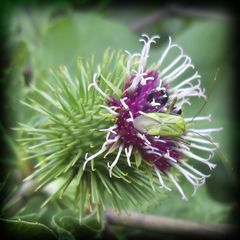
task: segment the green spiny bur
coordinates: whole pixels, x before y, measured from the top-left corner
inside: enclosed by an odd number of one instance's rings
[[[37,185],[37,190],[44,188],[50,183],[54,185],[54,190],[42,205],[43,208],[49,201],[60,198],[63,202],[66,197],[70,197],[74,203],[71,207],[77,210],[80,222],[88,211],[96,211],[98,221],[102,221],[103,217],[102,213],[106,205],[110,205],[119,212],[122,209],[127,209],[127,205],[131,204],[138,205],[141,200],[153,197],[152,187],[153,181],[150,182],[145,176],[138,161],[137,166],[130,169],[123,160],[119,167],[114,167],[112,179],[109,176],[109,172],[106,163],[114,158],[114,153],[109,149],[111,156],[107,155],[105,160],[100,157],[87,166],[83,171],[83,164],[85,160],[85,154],[93,154],[101,147],[105,137],[105,133],[98,130],[106,128],[112,125],[112,118],[98,105],[105,104],[105,100],[93,89],[88,89],[93,77],[95,69],[94,56],[88,60],[79,59],[78,64],[79,73],[77,78],[73,78],[65,66],[60,66],[58,71],[51,71],[52,79],[51,80],[46,79],[47,90],[38,89],[33,86],[33,90],[38,96],[38,100],[30,99],[23,104],[35,111],[37,114],[36,120],[32,119],[28,124],[21,124],[17,130],[23,135],[18,140],[23,146],[28,148],[28,155],[25,160],[36,160],[38,161],[32,174],[24,180],[36,179]],[[98,71],[101,72],[99,81],[102,89],[107,92],[116,96],[120,95],[120,89],[126,79],[125,68],[127,56],[121,52],[108,51],[104,55],[102,64],[98,66]],[[62,183],[57,183],[59,178]]]

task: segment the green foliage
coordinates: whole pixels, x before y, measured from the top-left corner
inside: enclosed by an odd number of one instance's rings
[[[86,239],[91,239],[98,235],[103,229],[103,226],[97,221],[96,216],[96,212],[91,213],[87,217],[86,215],[80,223],[79,219],[73,216],[72,212],[68,210],[65,211],[61,212],[53,217],[52,220],[52,225],[58,234],[59,235],[59,239],[76,239],[84,237]]]
[[[46,239],[52,240],[57,239],[57,238],[53,231],[44,225],[39,223],[28,222],[21,220],[16,220],[0,219],[0,223],[4,228],[4,235],[5,239],[37,239],[35,240]]]

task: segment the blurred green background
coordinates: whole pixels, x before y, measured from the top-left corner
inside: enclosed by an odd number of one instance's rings
[[[220,143],[220,150],[226,156],[227,160],[216,153],[213,161],[217,163],[217,167],[212,171],[212,175],[204,186],[199,188],[196,195],[187,202],[181,200],[178,194],[170,192],[164,199],[157,197],[152,202],[140,207],[139,211],[160,215],[199,221],[206,223],[232,223],[231,212],[236,203],[232,197],[232,193],[235,180],[235,172],[232,153],[232,140],[233,126],[231,120],[232,111],[231,107],[232,67],[231,45],[232,39],[232,23],[230,17],[221,11],[203,10],[197,8],[193,10],[175,5],[158,6],[146,5],[114,6],[103,2],[95,6],[85,7],[75,4],[62,4],[41,6],[13,6],[8,17],[8,49],[10,49],[11,62],[9,67],[6,71],[6,75],[9,82],[6,89],[8,97],[7,107],[9,114],[5,117],[11,127],[16,126],[17,122],[27,122],[33,117],[31,112],[18,102],[33,94],[31,84],[43,88],[43,82],[47,80],[49,75],[49,68],[57,69],[60,64],[65,64],[73,75],[77,75],[76,59],[80,57],[84,58],[89,57],[92,53],[96,53],[96,58],[100,60],[105,49],[109,47],[113,49],[125,49],[131,52],[139,51],[142,46],[138,41],[142,33],[161,35],[160,41],[151,48],[150,62],[156,61],[165,47],[169,36],[184,49],[185,53],[190,56],[195,67],[202,76],[202,85],[206,90],[207,95],[211,93],[208,103],[201,114],[211,113],[213,121],[201,126],[224,127],[223,131],[215,134],[215,140]],[[21,163],[22,152],[16,144],[14,132],[6,130],[4,135],[11,151],[8,158],[3,159],[6,167],[12,170],[20,169],[20,176],[18,181],[31,170],[31,165]],[[25,214],[38,212],[37,216],[29,216],[24,219],[44,222],[49,216],[45,213],[39,212],[40,197],[32,198],[24,211]],[[186,114],[193,117],[198,111],[203,103],[193,100],[193,107],[186,109]],[[128,235],[141,233],[132,231],[118,234],[118,238],[123,239]],[[183,184],[189,195],[193,187],[187,183]],[[214,79],[218,70],[217,79],[213,87]]]

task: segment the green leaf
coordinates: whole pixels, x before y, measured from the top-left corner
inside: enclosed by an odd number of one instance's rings
[[[18,220],[0,219],[1,224],[4,228],[4,238],[7,239],[34,239],[38,240],[43,239],[57,239],[55,233],[46,226],[40,223],[36,223],[24,221],[22,220]]]
[[[120,24],[106,20],[97,14],[91,13],[73,13],[62,17],[55,21],[49,24],[49,27],[41,39],[42,43],[41,47],[35,50],[36,57],[38,68],[45,70],[47,68],[54,68],[61,64],[67,65],[71,72],[74,70],[75,61],[80,56],[85,57],[94,52],[98,53],[98,60],[106,48],[109,47],[118,49],[125,48],[130,45],[134,46],[136,38],[127,28]],[[121,33],[118,38],[112,38],[112,31],[122,32]],[[91,28],[85,27],[87,26],[91,26]]]
[[[64,228],[64,225],[63,227],[60,220],[59,222],[58,216],[60,215],[56,215],[54,216],[53,216],[52,220],[52,224],[53,226],[56,230],[58,234],[58,239],[61,240],[75,240],[75,238],[71,232]]]
[[[84,217],[81,223],[80,223],[78,218],[73,216],[73,214],[69,211],[62,211],[64,212],[60,213],[53,217],[52,222],[55,228],[59,234],[60,239],[64,239],[64,237],[67,237],[67,239],[83,239],[81,238],[87,239],[91,239],[94,237],[102,230],[103,226],[97,221],[96,217],[96,213],[94,212]]]

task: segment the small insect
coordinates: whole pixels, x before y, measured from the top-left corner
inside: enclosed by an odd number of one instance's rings
[[[178,98],[174,98],[166,113],[157,112],[151,113],[147,113],[136,118],[135,119],[133,123],[134,127],[139,131],[145,134],[154,135],[152,136],[175,137],[181,137],[186,131],[186,124],[184,118],[180,116],[181,112],[181,108],[178,113],[180,114],[175,114],[171,113]],[[206,105],[207,101],[205,100],[204,104],[202,106],[195,116],[192,119],[190,123],[198,116]],[[217,76],[219,69],[218,69],[215,75],[212,87],[209,95],[211,95],[214,86],[216,81]],[[210,141],[211,143],[213,142],[209,139],[206,140]],[[206,138],[200,134],[199,135],[204,138]]]
[[[155,112],[157,113],[148,113],[140,116],[136,118],[135,119],[133,124],[134,124],[135,129],[145,134],[163,136],[175,137],[179,137],[186,132],[186,125],[184,120],[181,116],[173,114],[163,113]]]
[[[169,107],[166,113],[156,112],[151,113],[147,113],[136,118],[134,120],[133,124],[135,128],[136,129],[142,133],[157,136],[179,137],[186,132],[186,125],[183,117],[179,116],[181,115],[171,113],[172,110],[177,100],[176,98],[175,98],[172,103]]]

